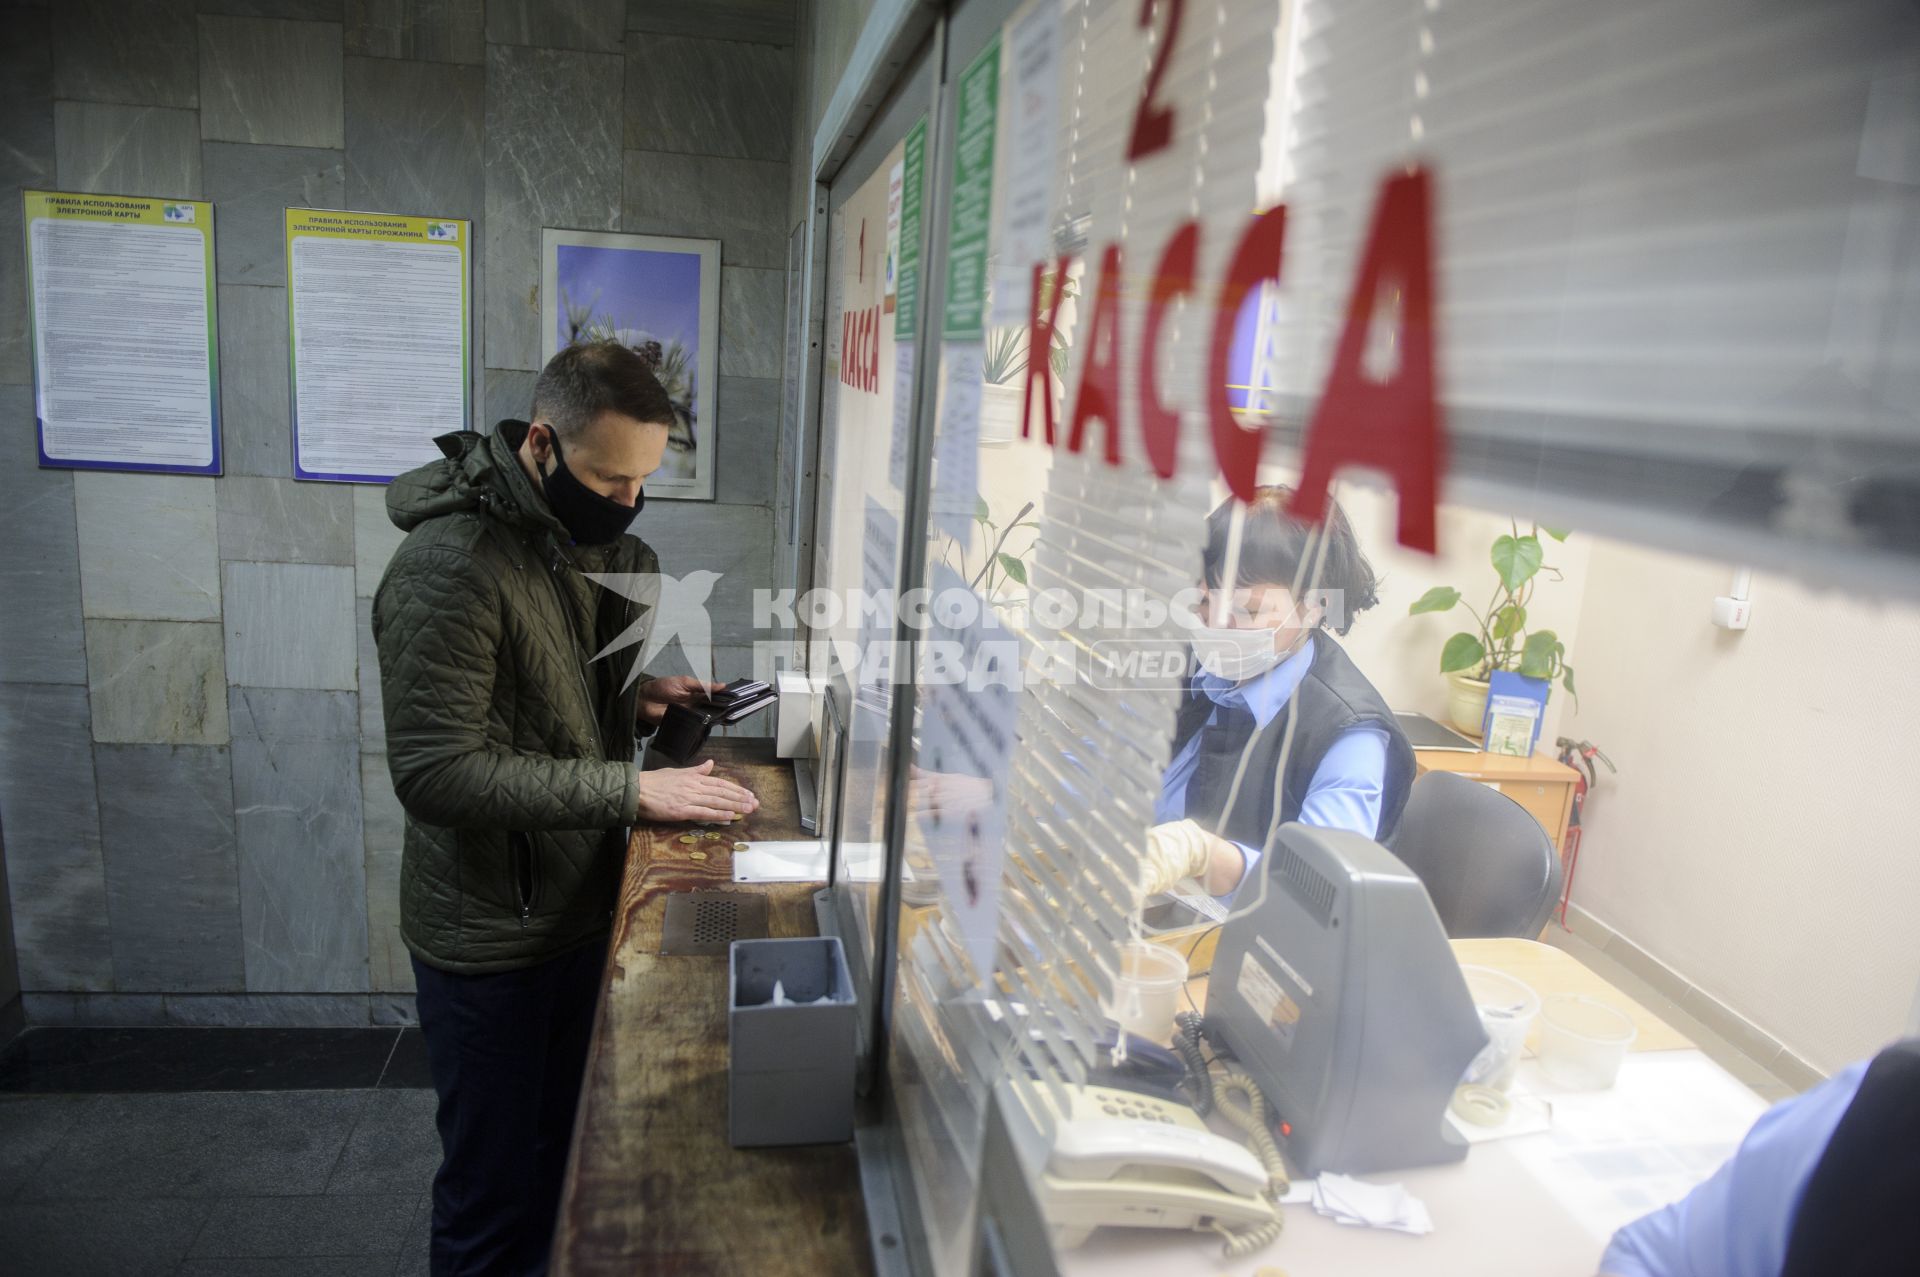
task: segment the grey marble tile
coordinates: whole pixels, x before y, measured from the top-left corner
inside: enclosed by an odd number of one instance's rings
[[[83,993],[25,994],[30,1024],[43,1027],[161,1027],[167,1023],[165,996],[160,994]]]
[[[199,40],[202,134],[205,139],[311,147],[343,147],[342,98],[343,35],[340,24],[291,21],[267,18],[204,16],[199,21]]]
[[[290,477],[292,472],[286,291],[282,288],[224,285],[218,287],[223,469],[229,481],[236,476]]]
[[[166,1023],[189,1027],[371,1027],[366,995],[357,993],[250,993],[242,994],[165,994]]]
[[[619,55],[491,45],[487,65],[485,251],[487,266],[484,361],[491,368],[538,370],[540,366],[540,230],[546,226],[609,231],[619,226],[621,177],[620,108],[623,65]]]
[[[170,1277],[212,1209],[212,1202],[159,1200],[95,1201],[12,1202],[0,1207],[0,1235],[7,1239],[7,1259],[10,1271],[38,1274],[111,1274],[115,1277]]]
[[[486,372],[484,411],[476,427],[488,433],[503,418],[526,420],[530,417],[532,396],[538,374],[534,371],[487,368]]]
[[[290,478],[238,477],[224,479],[216,486],[220,558],[271,562],[333,564],[347,566],[353,565],[353,495],[350,486],[335,483],[301,482]]]
[[[289,207],[342,208],[345,186],[343,151],[323,148],[208,142],[203,145],[203,164],[207,198],[216,202],[216,274],[222,284],[285,285],[285,210]]]
[[[293,19],[322,22],[341,22],[344,9],[344,0],[197,0],[198,12],[206,14]]]
[[[630,150],[625,153],[622,228],[626,232],[718,238],[720,242],[724,264],[783,268],[786,255],[788,166],[783,162],[690,155],[671,152]]]
[[[100,799],[100,823],[108,890],[115,986],[125,992],[238,991],[244,986],[229,749],[220,746],[98,745],[95,750]]]
[[[350,693],[234,687],[231,694],[234,802],[247,988],[249,992],[364,992],[367,987],[367,948],[356,697]]]
[[[765,45],[674,36],[657,36],[637,41],[627,54],[625,146],[630,149],[786,161],[790,147],[794,60],[791,50]]]
[[[480,67],[382,58],[349,57],[345,63],[346,206],[422,215],[479,219],[484,211],[483,141],[485,73]]]
[[[166,1198],[165,1205],[184,1214],[212,1198],[261,1192],[264,1185],[284,1194],[320,1194],[355,1123],[368,1104],[368,1090],[315,1090],[311,1091],[114,1094],[100,1096],[42,1166],[37,1180],[21,1197],[37,1201],[108,1200],[118,1208],[130,1205],[125,1199]]]
[[[417,1002],[411,992],[401,993],[374,993],[369,996],[370,1018],[374,1026],[414,1027],[418,1024]]]
[[[754,640],[751,605],[753,589],[771,587],[772,522],[770,509],[759,506],[736,506],[694,502],[650,503],[632,530],[658,553],[662,573],[683,581],[694,572],[718,573],[705,600],[708,645],[746,645]],[[702,643],[699,614],[692,610],[674,611],[663,607],[657,625],[670,625],[691,643]],[[689,583],[689,603],[698,597],[697,583]]]
[[[386,508],[387,487],[383,485],[353,485],[353,504],[355,595],[370,599],[376,591],[390,559],[406,536],[405,532],[392,523]]]
[[[0,639],[0,682],[82,683],[86,676],[81,626],[80,583],[72,471],[40,469],[36,457],[31,388],[22,386],[0,386],[0,542],[8,551],[0,560]]]
[[[202,177],[198,113],[188,110],[59,100],[53,105],[57,183],[65,191],[190,199],[202,198]]]
[[[597,52],[620,52],[626,23],[625,0],[488,0],[486,36],[490,43],[573,49]]]
[[[376,1090],[349,1139],[327,1187],[328,1194],[389,1193],[418,1193],[431,1182],[440,1162],[442,1152],[435,1122],[438,1096],[429,1089],[387,1088]]]
[[[404,814],[394,791],[385,753],[362,752],[361,759],[361,781],[364,809],[364,853],[370,984],[374,991],[412,993],[415,984],[411,961],[400,932],[399,881],[404,839]]]
[[[353,571],[341,566],[230,562],[223,566],[228,683],[235,686],[350,691],[357,689],[356,653],[353,632]]]
[[[652,34],[704,37],[781,45],[793,45],[797,28],[795,0],[708,0],[700,4],[689,4],[682,0],[627,0],[627,30]],[[630,40],[631,47],[643,51],[648,47],[643,40]]]
[[[76,1095],[36,1095],[0,1096],[0,1202],[9,1201],[19,1189],[29,1183],[36,1169],[73,1127],[91,1101],[91,1097]]]
[[[73,475],[83,610],[89,618],[178,620],[210,620],[221,615],[214,481],[203,477],[81,471]]]
[[[359,1195],[240,1197],[218,1200],[188,1253],[194,1257],[269,1257],[296,1254],[378,1257],[385,1263],[392,1263],[414,1214],[419,1188],[416,1184],[406,1192]]]
[[[382,754],[386,753],[383,702],[377,653],[371,626],[372,599],[356,598],[356,632],[357,665],[359,684],[360,746],[363,751]]]
[[[221,628],[217,623],[96,619],[85,623],[94,740],[101,743],[222,745],[228,742],[227,696]]]
[[[21,203],[11,188],[45,189],[55,185],[51,41],[46,13],[12,15],[8,21],[8,39],[0,44],[0,187],[9,193],[0,203],[0,382],[26,384],[31,378],[31,353],[28,341]]]
[[[782,382],[774,378],[721,377],[718,385],[717,422],[714,438],[717,498],[722,503],[769,506],[773,505]]]
[[[105,874],[100,841],[87,692],[83,686],[10,685],[0,685],[0,823],[4,823],[8,880],[22,989],[29,990],[105,991],[113,988]]]
[[[55,96],[64,99],[187,108],[197,106],[194,0],[63,0],[53,27],[55,59]]]
[[[777,379],[781,376],[784,350],[784,319],[786,272],[780,270],[725,266],[722,271],[720,372],[723,377],[733,376]]]
[[[423,1194],[407,1237],[402,1245],[399,1261],[392,1277],[430,1277],[431,1271],[430,1241],[431,1237],[431,1193]]]
[[[345,0],[345,52],[352,55],[425,60],[479,65],[485,60],[485,0]]]

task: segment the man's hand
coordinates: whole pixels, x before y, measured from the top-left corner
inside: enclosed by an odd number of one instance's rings
[[[757,810],[758,801],[749,790],[729,780],[711,775],[715,763],[710,759],[692,768],[645,770],[638,775],[640,819],[654,823],[731,820]]]
[[[723,690],[726,684],[705,681],[689,676],[667,676],[649,680],[640,685],[637,717],[638,721],[658,725],[670,705],[699,703],[707,700],[711,693]]]

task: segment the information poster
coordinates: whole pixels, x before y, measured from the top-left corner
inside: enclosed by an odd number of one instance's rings
[[[468,427],[471,223],[467,220],[290,208],[285,212],[292,396],[294,476],[301,479],[381,483],[440,456],[434,438]]]
[[[28,190],[23,195],[39,459],[42,466],[218,475],[221,471],[212,204],[206,202]]]
[[[952,197],[949,213],[949,256],[942,333],[945,340],[931,503],[934,525],[963,544],[972,534],[977,500],[979,416],[984,368],[985,307],[999,82],[1000,43],[997,37],[959,77]]]
[[[1005,838],[1010,757],[1016,730],[1020,642],[999,623],[991,608],[946,564],[933,565],[933,627],[923,648],[922,684],[923,712],[916,762],[919,772],[916,818],[944,890],[942,905],[963,939],[980,982],[991,978],[997,933]]]

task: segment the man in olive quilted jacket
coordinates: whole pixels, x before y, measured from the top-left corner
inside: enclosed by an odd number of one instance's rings
[[[584,573],[658,573],[655,552],[625,531],[643,504],[645,479],[660,466],[675,410],[657,379],[634,351],[612,342],[570,346],[537,379],[531,421],[502,420],[490,435],[462,431],[436,440],[445,457],[393,481],[388,514],[408,534],[385,573],[373,605],[392,782],[407,816],[400,889],[402,936],[413,957],[420,1019],[436,1090],[443,1161],[434,1181],[431,1262],[434,1275],[545,1273],[572,1122],[632,823],[732,817],[757,807],[752,794],[700,767],[638,771],[635,738],[671,705],[702,698],[711,686],[689,677],[629,680],[624,658],[593,659],[617,639],[645,633],[648,605],[595,586]]]

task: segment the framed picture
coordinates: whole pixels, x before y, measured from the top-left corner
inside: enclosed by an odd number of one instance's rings
[[[719,240],[550,229],[543,229],[542,325],[543,361],[575,341],[617,340],[635,350],[652,367],[673,403],[675,418],[661,469],[644,485],[649,499],[713,500],[715,491],[716,397],[719,332],[720,248]]]

